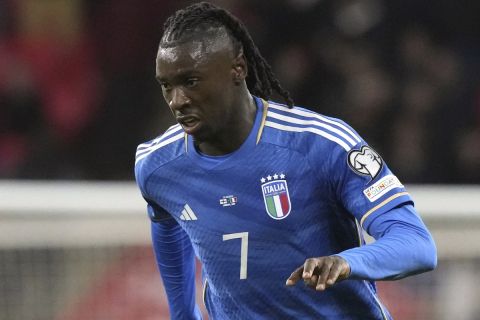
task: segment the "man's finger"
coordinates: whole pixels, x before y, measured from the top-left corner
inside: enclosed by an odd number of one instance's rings
[[[320,272],[318,282],[317,280],[316,290],[321,291],[325,290],[326,288],[326,283],[328,277],[329,277],[331,266],[332,268],[333,262],[328,259],[324,259],[322,260],[323,264],[322,264],[319,270]]]
[[[318,275],[314,274],[313,274],[311,278],[307,279],[304,279],[304,284],[308,287],[315,289],[318,279]]]
[[[336,283],[339,278],[340,274],[344,273],[346,268],[345,267],[345,266],[341,263],[336,262],[332,267],[328,276],[326,283],[326,287],[329,287]]]
[[[302,277],[304,266],[302,265],[293,272],[289,277],[286,282],[287,287],[288,286],[292,286],[296,284]]]
[[[304,264],[303,272],[302,277],[305,281],[305,279],[310,279],[314,272],[316,267],[317,267],[317,259],[310,258],[312,259],[307,259]]]

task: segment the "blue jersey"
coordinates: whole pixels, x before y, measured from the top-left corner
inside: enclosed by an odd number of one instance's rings
[[[409,194],[376,152],[364,142],[353,129],[343,122],[299,107],[291,109],[281,105],[256,99],[258,108],[254,125],[247,139],[237,151],[223,157],[210,157],[197,153],[192,136],[185,135],[180,125],[174,125],[158,138],[138,147],[136,161],[136,177],[143,196],[148,202],[149,214],[154,223],[166,219],[174,219],[190,239],[195,255],[201,260],[205,282],[204,300],[211,319],[390,319],[390,316],[377,297],[374,282],[362,280],[345,280],[320,293],[301,285],[286,287],[285,282],[292,272],[308,258],[332,255],[364,244],[359,226],[367,230],[373,219],[393,208],[412,201]]]

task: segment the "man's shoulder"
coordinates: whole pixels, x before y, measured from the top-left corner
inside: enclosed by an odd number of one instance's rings
[[[343,149],[346,153],[362,141],[357,132],[341,119],[330,117],[302,107],[297,106],[290,108],[284,105],[269,101],[268,110],[265,121],[265,130],[264,141],[281,145],[292,148],[305,153],[310,151],[312,147],[326,151],[334,149]]]
[[[141,173],[145,174],[154,170],[177,158],[184,153],[184,138],[185,134],[182,128],[178,123],[169,128],[161,135],[152,140],[142,143],[137,147],[135,159],[135,169],[137,176]]]

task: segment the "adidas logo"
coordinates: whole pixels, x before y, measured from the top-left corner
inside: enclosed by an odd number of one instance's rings
[[[188,204],[185,204],[184,209],[183,209],[181,214],[180,219],[184,221],[193,220],[197,220],[197,217],[193,211]]]

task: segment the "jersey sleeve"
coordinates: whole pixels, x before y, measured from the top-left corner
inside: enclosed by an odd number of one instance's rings
[[[376,217],[371,223],[370,233],[378,240],[367,245],[346,250],[338,254],[348,262],[351,268],[351,273],[349,278],[367,280],[394,280],[435,269],[437,262],[436,246],[430,233],[412,205],[404,204]]]
[[[360,223],[367,232],[371,222],[376,217],[400,205],[407,203],[413,203],[412,199],[401,182],[391,171],[380,155],[364,141],[362,140],[349,150],[343,148],[337,147],[331,152],[328,167],[330,182],[336,198]]]
[[[147,203],[147,212],[149,217],[152,222],[158,222],[167,219],[171,218],[171,215],[159,205],[155,201],[151,200],[147,190],[148,171],[143,162],[138,162],[135,166],[135,177],[137,185],[140,191],[142,196]]]
[[[195,301],[195,269],[194,252],[190,240],[185,232],[173,218],[165,221],[151,223],[152,240],[156,260],[163,282],[168,301],[171,319],[202,319],[201,313],[199,308]]]
[[[156,262],[161,275],[169,306],[170,314],[170,319],[191,319],[200,320],[202,317],[199,307],[195,304],[195,267],[194,252],[189,237],[176,221],[164,208],[151,198],[147,187],[150,170],[144,161],[137,161],[135,167],[135,176],[137,184],[143,197],[147,203],[147,209],[148,215],[151,221],[151,229],[152,241]]]
[[[329,141],[317,139],[309,147],[309,153],[316,162],[312,167],[317,169],[320,185],[326,181],[329,194],[335,207],[341,207],[355,217],[366,231],[377,240],[373,243],[348,249],[337,254],[347,261],[351,269],[350,278],[366,280],[397,279],[436,268],[436,249],[433,239],[413,207],[413,201],[403,185],[392,172],[379,154],[361,138],[352,128],[337,119],[336,123],[338,136],[325,136]]]
[[[167,219],[172,219],[172,216],[166,211],[154,202],[146,198],[145,199],[147,203],[147,212],[149,217],[152,222],[158,222],[163,221]]]

